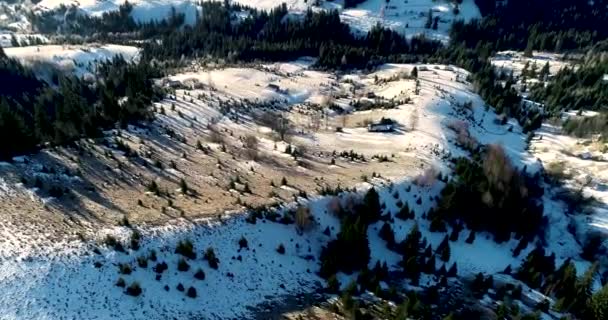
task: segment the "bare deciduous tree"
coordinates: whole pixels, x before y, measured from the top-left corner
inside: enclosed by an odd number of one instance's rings
[[[296,225],[299,231],[302,232],[310,229],[312,225],[313,220],[312,219],[312,215],[310,209],[306,206],[302,206],[301,204],[296,210],[295,215],[295,219]]]
[[[428,187],[433,186],[437,179],[439,172],[435,167],[431,166],[431,167],[427,168],[422,174],[417,176],[414,181],[416,185]]]
[[[293,125],[290,120],[286,118],[281,114],[277,112],[265,112],[260,115],[259,121],[264,125],[269,127],[272,130],[278,134],[280,139],[285,141],[288,136],[293,130]]]
[[[409,120],[409,126],[411,131],[412,131],[416,130],[419,122],[419,118],[418,109],[417,110],[416,106],[410,115]]]

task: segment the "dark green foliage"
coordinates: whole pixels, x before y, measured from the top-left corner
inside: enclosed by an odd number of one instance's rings
[[[205,252],[204,259],[208,261],[209,266],[213,269],[218,269],[219,265],[219,258],[217,258],[213,249],[214,248],[209,247]]]
[[[385,222],[381,228],[379,232],[379,234],[380,238],[386,241],[389,248],[393,247],[395,243],[394,233],[389,223]]]
[[[188,185],[185,180],[186,179],[182,179],[184,178],[180,179],[180,191],[184,194],[188,194],[189,189]]]
[[[34,151],[40,146],[45,144],[62,145],[70,143],[82,137],[98,137],[101,129],[118,125],[122,126],[151,118],[149,107],[152,100],[159,96],[150,78],[161,75],[148,64],[129,64],[120,58],[99,64],[97,86],[90,86],[78,78],[62,76],[57,78],[57,87],[52,87],[36,79],[31,72],[22,67],[19,63],[7,58],[0,50],[0,82],[4,84],[0,90],[0,134],[13,137],[0,142],[0,159],[6,159],[16,155]],[[125,97],[124,104],[117,103],[117,97]]]
[[[471,290],[475,296],[479,298],[480,297],[487,292],[487,290],[493,287],[493,281],[492,276],[484,277],[483,273],[478,273],[471,284],[470,285]]]
[[[178,261],[178,265],[177,267],[178,271],[185,272],[189,270],[190,268],[190,266],[185,259],[181,258]]]
[[[497,8],[494,0],[475,0],[485,18],[480,21],[474,20],[467,24],[460,22],[455,24],[451,33],[452,42],[463,43],[472,48],[481,42],[491,44],[493,50],[523,50],[528,49],[554,51],[570,50],[593,45],[608,37],[608,30],[598,27],[604,21],[608,20],[608,13],[604,10],[597,10],[607,5],[605,0],[594,1],[594,5],[584,5],[576,0],[564,0],[560,1],[542,0],[533,1],[517,0],[506,1],[506,6]]]
[[[575,69],[571,68],[564,68],[557,73],[546,86],[542,85],[535,86],[531,90],[531,99],[545,104],[547,111],[556,114],[564,110],[605,110],[608,105],[608,98],[605,93],[608,91],[608,81],[603,80],[604,75],[608,73],[608,60],[594,59],[587,62]],[[606,132],[606,114],[597,118],[593,118],[579,121],[570,121],[563,126],[567,132],[580,136],[585,136],[589,133],[598,132]],[[589,125],[593,125],[593,131],[585,132],[583,124]]]
[[[187,291],[186,295],[191,298],[196,298],[197,296],[197,292],[195,288],[193,287],[189,287]]]
[[[473,230],[471,230],[469,234],[469,235],[465,241],[466,243],[471,244],[474,242],[475,238],[475,231]]]
[[[322,277],[327,278],[335,274],[339,271],[349,273],[364,268],[368,264],[370,257],[370,251],[367,236],[367,226],[360,217],[355,217],[351,215],[344,218],[341,226],[341,230],[338,234],[336,240],[329,242],[327,246],[323,248],[320,259],[321,265],[319,273]]]
[[[110,235],[107,235],[104,241],[104,242],[107,246],[112,248],[118,252],[125,252],[125,250],[122,244],[114,237]]]
[[[448,239],[449,239],[447,234],[439,245],[436,251],[439,255],[441,260],[445,262],[448,262],[450,258],[451,252]]]
[[[541,235],[547,220],[543,216],[543,208],[541,198],[543,190],[538,184],[538,178],[529,176],[513,167],[505,154],[503,149],[497,146],[490,146],[485,153],[482,161],[476,162],[461,158],[456,161],[456,179],[452,179],[442,191],[442,197],[437,208],[428,219],[440,219],[456,226],[461,222],[465,223],[468,228],[477,231],[488,231],[493,234],[497,242],[507,241],[513,232],[517,235],[529,239]]]
[[[330,293],[336,293],[338,292],[340,287],[340,283],[337,278],[335,274],[333,275],[331,275],[327,280],[327,291]]]
[[[457,275],[457,267],[456,262],[454,262],[447,272],[447,276],[450,277],[456,277]]]
[[[118,279],[115,285],[119,287],[123,287],[123,289],[126,285],[125,281],[122,277]]]
[[[277,252],[280,254],[285,254],[285,248],[283,244],[279,244],[278,249],[277,247]]]
[[[139,256],[137,259],[138,266],[141,268],[147,268],[148,264],[148,260],[147,258],[143,256]]]
[[[248,247],[248,243],[247,239],[243,236],[239,239],[238,243],[239,245],[239,249],[249,248]]]
[[[123,263],[118,265],[119,268],[119,272],[122,274],[128,275],[132,273],[132,269],[130,265],[126,263]]]
[[[161,263],[157,263],[155,267],[153,269],[155,272],[160,274],[167,270],[168,268],[168,264],[167,266],[166,262],[159,262]]]
[[[424,53],[430,54],[442,45],[437,42],[418,37],[408,40],[396,32],[376,26],[369,31],[366,37],[355,37],[347,24],[341,22],[338,11],[306,11],[300,19],[284,19],[288,12],[286,4],[281,5],[268,12],[260,11],[247,7],[248,17],[238,24],[234,23],[232,14],[234,10],[242,10],[241,6],[233,5],[226,6],[218,2],[206,2],[201,4],[203,8],[195,25],[182,28],[170,33],[158,32],[159,42],[146,42],[144,46],[144,59],[192,57],[208,55],[225,59],[245,61],[259,60],[288,60],[303,56],[318,56],[317,66],[334,68],[371,67],[381,62],[388,56],[394,56],[402,61],[414,61],[417,55]]]
[[[188,239],[181,241],[179,241],[174,252],[188,258],[189,259],[196,259],[196,253],[194,250],[194,246],[191,240]]]
[[[130,244],[130,246],[132,250],[139,250],[140,246],[141,237],[141,233],[139,231],[135,230],[131,233]]]
[[[199,268],[194,275],[195,278],[199,280],[204,280],[206,276],[203,270]]]
[[[410,210],[408,203],[406,202],[401,208],[399,212],[396,215],[396,217],[402,220],[412,219],[415,218],[415,214],[413,210]]]
[[[142,289],[140,286],[138,282],[133,282],[126,290],[126,294],[133,296],[138,296],[142,293]]]
[[[367,192],[364,197],[363,202],[363,208],[361,208],[361,213],[364,220],[363,221],[364,223],[369,224],[375,222],[379,220],[381,215],[381,207],[379,199],[379,195],[377,191],[372,186]]]

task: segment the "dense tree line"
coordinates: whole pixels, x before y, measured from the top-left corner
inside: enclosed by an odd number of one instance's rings
[[[513,276],[523,281],[531,287],[540,291],[544,294],[556,298],[553,308],[558,311],[570,313],[582,319],[605,319],[608,314],[608,285],[594,293],[594,284],[598,271],[598,263],[593,264],[579,277],[576,266],[570,259],[565,260],[561,266],[557,267],[555,254],[547,255],[542,248],[538,247],[531,251]]]
[[[608,73],[608,59],[599,57],[595,57],[576,68],[566,67],[556,74],[546,86],[541,84],[534,86],[531,90],[531,98],[536,101],[545,103],[546,112],[555,113],[564,110],[585,110],[604,111],[608,110],[608,80],[604,78]]]
[[[532,49],[554,51],[572,50],[592,46],[598,42],[608,38],[608,29],[603,27],[604,22],[608,20],[608,12],[606,8],[608,1],[604,0],[590,1],[568,0],[537,0],[533,1],[523,0],[514,0],[504,1],[505,5],[497,6],[496,0],[475,0],[484,17],[480,20],[475,20],[468,23],[458,22],[454,24],[451,34],[452,39],[459,43],[463,43],[472,48],[480,44],[490,43],[496,51],[510,49],[531,51]]]
[[[146,63],[130,64],[119,58],[99,65],[96,83],[87,83],[77,77],[66,75],[58,75],[54,84],[50,85],[36,78],[31,71],[20,65],[17,61],[7,58],[0,49],[0,80],[3,84],[0,89],[0,133],[11,139],[3,139],[0,145],[0,158],[5,159],[21,154],[33,151],[37,148],[46,144],[59,145],[66,144],[82,137],[93,137],[101,135],[100,129],[131,123],[141,120],[149,119],[152,115],[150,108],[151,101],[159,96],[151,81],[152,77],[160,76],[159,72]]]
[[[487,231],[493,234],[496,241],[501,242],[508,241],[513,233],[518,237],[529,241],[538,236],[543,237],[542,231],[546,225],[541,198],[543,191],[538,182],[538,178],[532,177],[525,172],[514,167],[500,146],[491,145],[486,148],[479,160],[458,159],[455,168],[455,178],[447,184],[442,192],[442,196],[437,209],[428,214],[428,218],[432,221],[431,226],[432,231],[444,231],[446,223],[456,227],[462,222],[469,228],[476,231]]]
[[[144,56],[152,58],[172,58],[213,56],[233,61],[270,60],[287,60],[305,56],[314,56],[319,57],[318,65],[322,67],[340,68],[369,67],[385,61],[398,59],[412,61],[431,54],[441,47],[440,43],[415,36],[411,41],[396,32],[377,26],[370,31],[366,37],[360,38],[353,35],[349,26],[341,21],[337,11],[324,11],[314,12],[310,9],[301,16],[295,17],[289,16],[285,4],[268,12],[247,8],[248,16],[235,24],[236,12],[243,7],[213,2],[205,2],[194,26],[185,26],[168,34],[163,34],[157,42],[146,43],[144,47]]]

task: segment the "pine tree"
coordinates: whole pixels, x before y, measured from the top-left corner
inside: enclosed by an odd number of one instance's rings
[[[447,262],[450,260],[451,252],[451,251],[449,243],[441,250],[440,255],[440,259],[445,262]]]
[[[433,23],[433,19],[432,10],[429,9],[427,17],[427,20],[425,24],[425,28],[430,29]]]
[[[413,78],[417,79],[418,77],[418,68],[416,67],[414,67],[411,72],[410,76]]]
[[[381,207],[379,199],[379,195],[376,190],[372,186],[367,192],[364,197],[363,202],[363,213],[365,218],[364,222],[368,223],[377,222],[381,215]]]

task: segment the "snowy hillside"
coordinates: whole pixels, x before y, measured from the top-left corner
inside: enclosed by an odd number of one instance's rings
[[[420,34],[424,34],[431,38],[442,40],[448,40],[448,32],[453,21],[461,19],[467,21],[474,18],[480,18],[480,13],[473,0],[464,0],[457,10],[451,1],[443,0],[438,1],[424,0],[393,0],[389,2],[382,0],[368,0],[353,8],[344,8],[341,2],[325,1],[321,0],[318,6],[313,5],[314,1],[294,0],[281,1],[259,0],[236,0],[238,3],[260,9],[269,10],[277,6],[281,3],[285,3],[290,11],[300,13],[309,8],[316,10],[323,9],[329,10],[336,9],[340,11],[342,20],[352,26],[354,32],[364,34],[374,26],[379,24],[410,36]],[[186,23],[193,23],[196,16],[195,11],[198,7],[195,0],[135,0],[130,2],[135,7],[132,14],[136,21],[160,20],[168,16],[174,7],[177,13],[186,13]],[[99,16],[105,12],[116,10],[125,1],[119,0],[102,1],[98,0],[43,0],[34,7],[33,11],[43,11],[57,8],[63,5],[67,6],[75,5],[88,15]],[[438,18],[437,28],[425,28],[430,10],[433,18]]]
[[[196,14],[195,11],[199,7],[195,4],[199,1],[185,0],[133,0],[128,2],[134,6],[132,14],[133,18],[137,21],[142,22],[154,20],[161,20],[165,18],[169,15],[173,8],[179,13],[185,13],[186,23],[194,23]],[[94,16],[100,16],[105,12],[118,10],[120,6],[126,1],[120,0],[107,0],[103,1],[99,0],[42,0],[33,7],[34,11],[40,10],[41,11],[58,8],[63,5],[68,7],[74,5],[80,9],[85,13]]]
[[[5,48],[4,51],[7,56],[19,60],[26,65],[34,66],[35,70],[46,65],[56,68],[64,72],[73,73],[80,77],[84,76],[93,72],[97,63],[113,59],[114,57],[121,56],[127,61],[137,61],[139,54],[139,48],[134,47],[108,44],[109,45],[89,45],[85,46],[73,45],[49,45]]]
[[[51,241],[52,233],[32,234],[32,226],[17,219],[0,222],[0,238],[9,239],[0,250],[0,313],[8,319],[54,319],[59,317],[102,319],[165,319],[169,317],[222,318],[255,318],[260,303],[280,303],[283,299],[326,286],[316,274],[321,248],[337,236],[340,224],[333,211],[336,201],[346,205],[355,194],[343,193],[339,198],[315,196],[303,197],[297,191],[292,193],[291,203],[278,209],[277,218],[267,215],[254,220],[226,215],[228,210],[218,210],[224,217],[197,219],[183,214],[164,227],[141,225],[100,229],[88,222],[89,230],[79,236],[93,241],[72,240],[65,242]],[[224,116],[218,111],[216,101],[278,101],[294,121],[315,109],[312,104],[331,92],[343,92],[334,102],[345,107],[374,91],[377,100],[409,101],[393,108],[351,112],[343,123],[339,114],[332,114],[332,126],[347,124],[340,129],[304,130],[294,135],[292,143],[308,150],[320,166],[329,161],[314,157],[325,152],[354,150],[370,157],[375,154],[395,154],[386,162],[369,161],[368,166],[379,165],[375,175],[359,178],[364,167],[351,160],[340,158],[333,164],[322,168],[324,178],[331,181],[333,172],[341,172],[340,181],[348,183],[350,175],[359,179],[355,186],[360,193],[374,186],[378,191],[397,241],[402,241],[416,223],[423,236],[435,250],[446,234],[430,232],[429,221],[423,217],[435,204],[444,182],[434,179],[428,184],[416,184],[417,178],[434,167],[447,175],[452,172],[448,157],[469,156],[457,142],[466,129],[471,138],[483,144],[502,144],[515,165],[534,173],[542,167],[527,150],[525,135],[515,122],[502,125],[465,80],[468,72],[451,66],[418,65],[418,81],[408,77],[415,65],[386,65],[373,73],[351,73],[338,78],[333,74],[309,70],[310,59],[295,62],[262,66],[206,70],[197,68],[171,77],[164,82],[179,87],[175,96],[156,105],[160,111],[153,127],[169,128],[186,136],[202,137],[210,131],[197,123],[212,123],[219,128],[236,134],[259,133],[261,159],[249,161],[238,159],[236,167],[222,169],[223,176],[237,172],[250,181],[255,194],[269,182],[255,182],[261,171],[279,181],[276,163],[290,157],[275,147],[267,134],[268,130],[244,112],[237,120],[231,112]],[[518,266],[534,245],[529,245],[515,258],[512,253],[518,241],[514,240],[498,245],[488,233],[478,233],[473,244],[465,241],[466,229],[457,240],[450,242],[452,254],[446,262],[437,260],[437,267],[458,264],[458,276],[470,276],[479,272],[490,274]],[[179,195],[168,206],[196,209],[211,206],[223,193],[210,168],[230,165],[230,158],[217,143],[209,143],[211,151],[203,153],[187,145],[188,158],[179,161],[180,170],[195,178],[190,184],[213,181],[200,195],[200,201]],[[555,254],[558,263],[572,257],[581,273],[589,265],[578,257],[580,246],[572,235],[566,231],[569,221],[560,202],[547,195],[543,199],[550,228],[547,232],[548,251]],[[370,269],[378,261],[387,263],[389,270],[399,270],[400,255],[390,250],[378,234],[382,223],[378,222],[368,228],[369,245],[371,249]],[[114,186],[121,199],[110,199],[115,206],[121,206],[124,200],[145,199],[138,207],[126,208],[127,213],[165,205],[165,200],[148,192],[142,194],[130,179],[127,187]],[[300,233],[293,222],[271,222],[294,213],[298,204],[309,211],[315,223],[310,229]],[[358,122],[382,117],[394,119],[399,126],[394,133],[370,132]],[[290,182],[271,190],[291,191],[313,169],[298,165],[287,175]],[[132,128],[121,133],[126,142],[155,145],[155,135]],[[179,263],[181,255],[175,252],[179,241],[191,240],[195,255]],[[164,144],[159,159],[180,157],[179,145],[173,141]],[[14,200],[24,186],[5,181],[1,197]],[[406,203],[414,212],[416,217],[403,220],[396,215]],[[2,165],[3,170],[31,168],[35,166],[17,163]],[[175,169],[165,169],[162,173],[178,178],[187,176]],[[215,269],[209,254],[204,258],[208,248],[212,248],[219,263]],[[126,290],[136,290],[138,282],[142,292],[136,297],[125,294]],[[340,278],[344,287],[355,276],[342,274]],[[273,159],[272,173],[263,171],[269,159]],[[428,276],[421,285],[437,282],[436,277]],[[412,165],[411,156],[421,159],[421,167]],[[234,182],[228,193],[238,193]],[[80,179],[91,180],[85,171]],[[461,128],[459,135],[449,128]],[[200,157],[212,160],[198,163]],[[209,197],[215,189],[218,198]],[[237,212],[247,213],[241,206]]]

